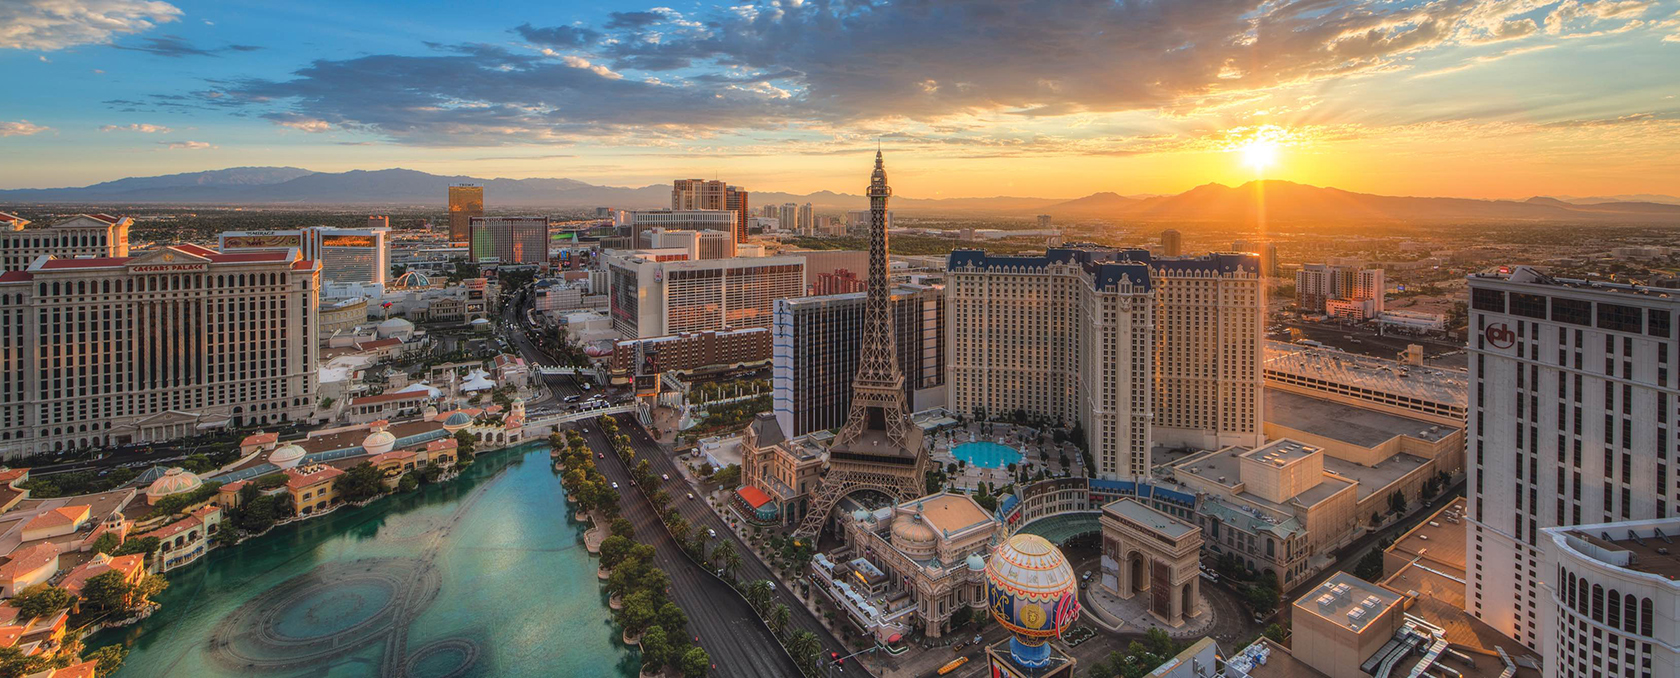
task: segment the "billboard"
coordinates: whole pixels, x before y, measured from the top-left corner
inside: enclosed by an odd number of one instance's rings
[[[221,249],[266,249],[301,248],[301,236],[297,234],[266,234],[256,235],[224,236],[221,240]]]
[[[376,243],[376,239],[372,236],[352,235],[334,235],[330,236],[323,236],[322,241],[322,245],[326,247],[375,247]]]

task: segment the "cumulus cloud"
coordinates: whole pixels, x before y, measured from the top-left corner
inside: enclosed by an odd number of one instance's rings
[[[194,150],[213,149],[217,147],[207,142],[197,141],[161,141],[157,143],[168,149],[177,150]]]
[[[167,127],[159,125],[143,123],[135,123],[127,125],[106,125],[99,128],[103,132],[123,131],[145,133],[168,133],[172,130]]]
[[[249,107],[381,134],[402,144],[453,145],[570,141],[581,135],[633,135],[650,140],[749,129],[846,127],[887,120],[927,123],[971,115],[1011,115],[1020,119],[1146,111],[1178,117],[1229,105],[1281,87],[1411,70],[1418,55],[1441,48],[1524,41],[1545,32],[1564,37],[1637,27],[1648,0],[1346,0],[1194,0],[1116,3],[1109,0],[927,0],[911,3],[765,1],[714,9],[690,18],[664,7],[612,14],[597,27],[520,25],[511,29],[540,53],[521,55],[488,45],[432,45],[445,53],[416,56],[385,54],[315,61],[287,78],[226,81],[198,98],[201,105]]]
[[[26,120],[20,120],[18,121],[0,121],[0,137],[19,136],[28,136],[51,130],[52,128],[33,124]]]
[[[170,3],[152,0],[9,0],[0,3],[0,48],[52,51],[77,45],[110,43],[117,35],[141,33],[159,24],[177,20],[182,12]]]

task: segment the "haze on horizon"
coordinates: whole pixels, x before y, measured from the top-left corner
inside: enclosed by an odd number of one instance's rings
[[[1261,177],[1381,194],[1505,198],[1676,192],[1680,168],[1680,0],[1349,0],[1332,4],[1258,0],[966,2],[962,0],[860,3],[793,0],[660,6],[634,1],[464,8],[457,2],[304,1],[260,7],[185,0],[21,0],[0,5],[0,63],[11,85],[0,115],[0,188],[78,186],[114,179],[250,165],[287,165],[322,171],[398,167],[488,177],[566,177],[605,185],[642,186],[681,177],[721,178],[755,191],[859,191],[859,158],[880,143],[892,154],[897,193],[928,198],[1004,195],[1072,198],[1096,192],[1176,193],[1209,181],[1235,185]]]

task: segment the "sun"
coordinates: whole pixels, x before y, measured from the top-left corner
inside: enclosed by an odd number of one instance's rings
[[[1273,140],[1256,138],[1244,143],[1238,150],[1244,163],[1257,172],[1262,173],[1277,161],[1278,144]]]

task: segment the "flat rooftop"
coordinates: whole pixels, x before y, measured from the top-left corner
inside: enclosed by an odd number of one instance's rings
[[[1267,340],[1264,347],[1263,370],[1322,380],[1355,388],[1419,399],[1429,402],[1465,407],[1468,400],[1468,376],[1466,371],[1409,365],[1392,360],[1346,353],[1341,351]]]
[[[1435,424],[1422,420],[1358,407],[1334,400],[1317,398],[1269,387],[1264,393],[1264,422],[1316,435],[1363,448],[1372,448],[1400,436],[1408,436],[1432,443],[1437,442],[1457,432],[1459,428]]]
[[[1464,518],[1467,500],[1461,497],[1446,505],[1439,511],[1404,534],[1391,545],[1387,552],[1409,560],[1419,559],[1422,564],[1433,569],[1443,570],[1448,574],[1462,578],[1466,567],[1466,525]]]
[[[1426,459],[1406,453],[1397,453],[1374,466],[1369,467],[1328,456],[1325,457],[1324,466],[1326,472],[1358,483],[1357,499],[1362,501],[1373,493],[1384,492],[1389,486],[1420,467],[1428,463]]]
[[[1312,614],[1338,625],[1358,632],[1389,609],[1401,602],[1403,596],[1385,588],[1363,581],[1345,572],[1337,572],[1310,592],[1297,599],[1293,604],[1296,614]]]
[[[1314,454],[1322,452],[1322,448],[1305,444],[1295,440],[1281,439],[1272,442],[1242,454],[1240,456],[1254,461],[1284,466],[1309,457]]]
[[[1680,543],[1675,542],[1680,536],[1680,521],[1670,519],[1579,526],[1572,529],[1555,529],[1605,552],[1601,554],[1578,549],[1584,554],[1616,567],[1659,576],[1671,581],[1680,580]]]
[[[1130,499],[1120,499],[1103,506],[1103,510],[1123,517],[1132,522],[1166,536],[1170,539],[1176,540],[1189,533],[1200,529],[1180,520]]]
[[[980,524],[993,522],[993,518],[968,495],[948,494],[939,494],[911,501],[901,506],[917,512],[931,525],[946,535],[950,535]]]
[[[1241,482],[1240,471],[1241,458],[1256,451],[1246,447],[1234,446],[1187,458],[1174,465],[1175,472],[1188,474],[1228,489],[1233,489]],[[1354,484],[1355,480],[1347,474],[1324,475],[1320,482],[1291,499],[1309,507],[1319,503]],[[1235,495],[1244,501],[1278,511],[1290,512],[1288,507],[1269,501],[1247,492],[1242,492]],[[1325,468],[1330,470],[1332,462],[1340,462],[1326,455],[1324,459]],[[1370,492],[1364,488],[1360,487],[1361,497]]]

